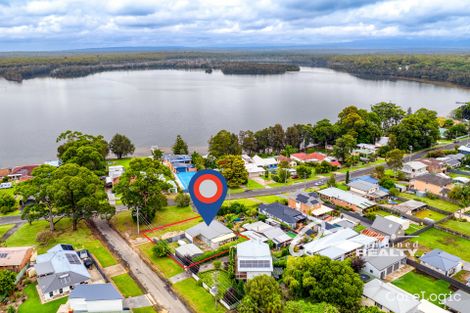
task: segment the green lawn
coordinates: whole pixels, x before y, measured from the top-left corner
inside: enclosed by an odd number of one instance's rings
[[[345,173],[348,171],[352,172],[352,171],[368,167],[379,165],[380,165],[386,162],[384,161],[386,160],[382,159],[375,160],[377,161],[367,163],[363,163],[350,167],[344,167],[340,169],[337,171],[335,172],[341,173]]]
[[[470,261],[470,241],[462,238],[443,231],[432,228],[421,234],[416,238],[411,239],[412,242],[415,242],[424,247],[430,250],[437,248],[460,257],[466,261]]]
[[[367,227],[364,226],[360,224],[357,225],[353,228],[355,231],[360,233],[361,231],[367,228]]]
[[[43,220],[34,222],[32,225],[26,224],[22,226],[6,240],[6,246],[37,246],[38,253],[44,253],[53,246],[60,243],[65,243],[72,244],[75,249],[87,249],[96,257],[103,267],[106,267],[117,264],[117,261],[107,248],[103,244],[103,243],[94,236],[91,231],[83,221],[80,223],[77,231],[72,231],[71,221],[68,219],[63,219],[58,223],[56,224],[55,237],[50,243],[45,246],[39,246],[35,240],[37,233],[49,229],[49,225],[48,222]]]
[[[256,206],[260,204],[261,202],[248,198],[244,198],[246,199],[240,199],[228,200],[224,201],[223,205],[227,206],[232,204],[235,203],[239,203],[244,205],[248,207],[252,206]]]
[[[431,206],[446,211],[451,212],[455,212],[461,208],[457,205],[452,203],[441,199],[430,199],[426,197],[418,197],[415,195],[410,194],[406,193],[400,193],[399,196],[404,198],[411,199],[412,199],[426,203]]]
[[[222,313],[226,311],[220,303],[216,303],[213,297],[202,287],[197,285],[196,281],[192,278],[188,278],[173,285],[176,291],[181,297],[185,299],[196,312],[201,313]]]
[[[395,215],[395,214],[382,210],[378,209],[378,210],[371,211],[371,213],[375,215],[379,215],[384,217],[386,216]]]
[[[470,235],[470,222],[464,222],[453,220],[451,219],[439,225],[451,229],[464,234]]]
[[[121,165],[125,167],[123,168],[128,168],[130,163],[133,158],[132,157],[128,157],[128,158],[117,159],[113,159],[107,160],[107,165],[110,166],[114,166]]]
[[[286,201],[286,198],[279,196],[275,195],[272,195],[268,196],[262,196],[254,198],[256,199],[263,203],[267,203],[282,202]]]
[[[446,215],[433,211],[428,209],[424,209],[417,212],[413,215],[415,216],[422,219],[428,218],[434,220],[434,221],[438,221],[446,217]]]
[[[204,283],[210,287],[212,287],[216,284],[214,283],[217,282],[219,287],[224,292],[232,286],[232,283],[227,272],[226,271],[218,270],[212,270],[200,273],[199,272],[199,276]]]
[[[67,297],[62,298],[45,304],[41,304],[36,288],[35,284],[30,284],[24,288],[24,292],[27,296],[27,300],[18,308],[18,313],[29,313],[33,312],[48,313],[57,313],[58,309],[61,304],[65,304],[67,301]]]
[[[405,231],[405,235],[406,234],[408,235],[413,233],[423,228],[425,226],[421,226],[417,224],[410,223],[410,224],[409,228]]]
[[[157,313],[157,312],[153,307],[149,306],[149,307],[136,308],[132,309],[132,312],[135,313]]]
[[[236,194],[241,193],[245,191],[245,189],[240,187],[241,188],[229,188],[228,191],[227,195],[234,194]]]
[[[156,216],[152,224],[155,227],[173,223],[179,221],[188,219],[199,215],[191,209],[193,208],[189,207],[179,208],[175,206],[168,206],[156,212]],[[137,235],[137,231],[136,224],[133,222],[130,211],[125,211],[117,214],[112,218],[111,222],[118,231],[122,233],[127,233],[133,236]],[[166,232],[174,230],[186,229],[198,223],[200,219],[195,219],[195,220],[185,223],[171,227],[162,232]],[[155,236],[155,233],[151,234]],[[161,233],[161,231],[157,233]]]
[[[249,179],[248,182],[245,187],[250,190],[257,189],[264,189],[265,187],[259,183],[253,180]]]
[[[157,258],[152,252],[153,243],[148,243],[148,244],[140,245],[139,248],[149,259],[162,273],[165,277],[169,278],[183,272],[183,269],[179,266],[169,257],[163,257]]]
[[[14,224],[7,224],[5,225],[0,225],[0,238],[4,236],[3,235],[7,232],[16,225]]]
[[[138,296],[144,294],[144,293],[131,276],[127,273],[125,273],[111,278],[119,290],[125,298],[130,297]]]
[[[392,282],[396,286],[414,295],[419,295],[420,298],[426,299],[432,302],[437,305],[442,307],[438,300],[432,298],[436,301],[432,301],[429,298],[431,294],[449,294],[451,290],[449,289],[450,285],[449,283],[443,280],[437,280],[432,277],[419,273],[415,271],[412,271]],[[423,297],[422,296],[422,292],[424,292]]]

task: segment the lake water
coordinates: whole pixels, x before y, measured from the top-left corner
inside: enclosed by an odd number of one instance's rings
[[[117,132],[128,135],[141,152],[153,145],[167,147],[172,145],[177,134],[181,134],[191,147],[206,147],[209,137],[222,128],[237,132],[242,129],[256,130],[277,123],[287,126],[294,123],[313,123],[322,118],[336,119],[338,113],[344,106],[355,105],[364,108],[381,101],[392,101],[406,108],[411,107],[415,109],[425,106],[446,115],[456,106],[455,101],[469,101],[470,90],[459,88],[407,81],[365,80],[348,74],[320,68],[304,68],[299,72],[270,76],[227,76],[218,71],[209,74],[199,71],[158,70],[125,72],[108,72],[75,79],[40,78],[17,83],[0,80],[0,167],[40,162],[55,158],[56,146],[55,139],[60,132],[68,129],[103,135],[108,139]]]

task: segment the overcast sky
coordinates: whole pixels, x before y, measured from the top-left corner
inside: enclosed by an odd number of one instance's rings
[[[395,41],[448,40],[455,42],[470,40],[470,0],[401,0],[379,1],[357,0],[150,0],[68,0],[10,1],[0,0],[0,51],[23,50],[52,50],[103,47],[182,46],[191,47],[315,45],[364,40]]]

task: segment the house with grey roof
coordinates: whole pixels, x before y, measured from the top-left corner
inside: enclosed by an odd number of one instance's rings
[[[252,232],[261,235],[270,240],[274,243],[275,247],[279,247],[287,245],[293,239],[288,235],[280,228],[275,226],[269,225],[261,221],[256,222],[242,225],[247,231],[243,233],[245,235],[246,232]],[[248,237],[259,240],[254,236],[249,234],[246,234]]]
[[[442,174],[435,174],[429,173],[414,178],[410,181],[409,188],[413,190],[430,193],[437,195],[446,195],[453,187],[453,180],[449,177]]]
[[[203,254],[203,252],[200,248],[195,245],[191,243],[190,244],[186,244],[178,247],[175,249],[175,254],[178,258],[183,259],[186,257],[190,257],[191,258],[196,257]]]
[[[321,190],[318,192],[322,200],[330,202],[338,206],[345,207],[357,212],[361,212],[376,205],[376,203],[366,198],[352,192],[342,190],[342,189],[332,187]]]
[[[78,255],[76,251],[68,249],[68,246],[57,245],[51,249],[46,253],[37,256],[35,268],[38,278],[38,285],[46,300],[66,294],[67,294],[76,286],[89,281],[91,277]]]
[[[271,218],[280,222],[288,225],[292,228],[297,228],[298,224],[306,220],[306,216],[303,213],[277,202],[269,204],[259,204],[259,212]]]
[[[396,205],[391,208],[403,214],[406,214],[411,215],[416,212],[427,207],[427,204],[419,201],[413,200],[409,200],[402,203]]]
[[[230,229],[220,222],[214,219],[208,226],[204,221],[192,227],[185,231],[185,236],[191,243],[195,243],[200,242],[208,246],[213,249],[219,248],[219,246],[236,239],[236,235]]]
[[[461,290],[458,290],[443,301],[443,303],[446,307],[448,309],[452,312],[459,313],[468,313],[470,308],[470,294],[465,292]]]
[[[373,279],[364,285],[362,304],[365,306],[376,306],[385,312],[402,313],[418,313],[418,307],[421,303],[414,296],[397,287],[390,283],[386,283],[378,279]]]
[[[365,180],[358,179],[354,180],[347,184],[350,188],[350,191],[356,193],[369,199],[375,201],[389,197],[389,192],[381,188],[379,184],[375,184]]]
[[[305,214],[309,214],[313,211],[322,207],[322,203],[317,193],[313,192],[305,192],[301,191],[303,192],[299,192],[291,194],[288,199],[288,206],[293,209],[297,210]]]
[[[419,161],[411,161],[404,164],[401,170],[406,176],[408,178],[413,178],[428,173],[427,169],[427,165]]]
[[[252,240],[248,240],[236,246],[237,253],[236,254],[236,278],[239,279],[248,280],[260,275],[266,275],[271,276],[273,269],[273,262],[269,245],[260,241]]]
[[[364,271],[371,274],[377,278],[383,279],[387,276],[398,270],[406,264],[406,256],[401,250],[395,249],[379,249],[377,250],[369,250],[366,256],[362,258],[365,260]]]
[[[70,294],[68,304],[70,309],[74,312],[131,312],[129,311],[124,311],[123,297],[111,283],[107,283],[105,284],[89,284],[79,285],[74,288]]]
[[[393,221],[389,219],[383,217],[379,215],[376,215],[376,217],[373,223],[370,228],[375,231],[380,233],[387,237],[392,241],[399,237],[404,236],[404,230],[402,224]]]
[[[435,249],[425,254],[420,257],[420,262],[424,265],[443,274],[447,276],[451,276],[462,270],[462,260],[458,257],[448,253],[439,249]]]

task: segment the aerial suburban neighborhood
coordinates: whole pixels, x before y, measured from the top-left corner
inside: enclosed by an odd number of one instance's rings
[[[468,312],[465,304],[470,294],[470,226],[469,204],[470,154],[466,152],[468,139],[463,137],[454,142],[436,135],[430,136],[430,146],[417,146],[413,153],[405,152],[393,137],[401,135],[392,129],[373,143],[359,143],[349,134],[319,144],[314,135],[316,125],[295,125],[282,132],[279,146],[260,147],[249,153],[245,138],[223,130],[210,138],[207,156],[192,151],[179,134],[171,150],[163,151],[154,145],[149,156],[127,157],[134,151],[134,145],[124,135],[117,135],[108,143],[103,137],[68,131],[59,136],[58,160],[1,169],[2,239],[5,245],[0,248],[1,285],[9,306],[17,306],[19,312],[44,307],[44,312],[220,312],[231,311],[248,312],[268,300],[261,312],[281,312],[276,305],[289,312],[303,301],[311,301],[302,312],[316,312],[318,304],[333,312],[394,312],[399,313]],[[206,168],[215,169],[223,175],[229,187],[226,198],[216,216],[208,225],[202,219],[188,194],[191,178]],[[427,113],[420,118],[434,119],[426,133],[438,129],[439,123],[435,114]],[[96,151],[93,162],[79,156],[78,151],[85,148]],[[379,103],[371,109],[400,110],[394,103]],[[295,142],[287,136],[294,128],[299,131]],[[339,295],[328,292],[331,288],[349,290]],[[356,114],[356,107],[347,107],[343,114]],[[344,136],[353,138],[347,147],[342,147]],[[124,143],[116,145],[112,142],[124,136]],[[339,280],[324,279],[330,275],[338,275]],[[309,279],[316,280],[315,286],[308,284]],[[122,158],[109,158],[110,152]],[[410,118],[403,113],[402,122]],[[319,294],[316,288],[327,291]]]

